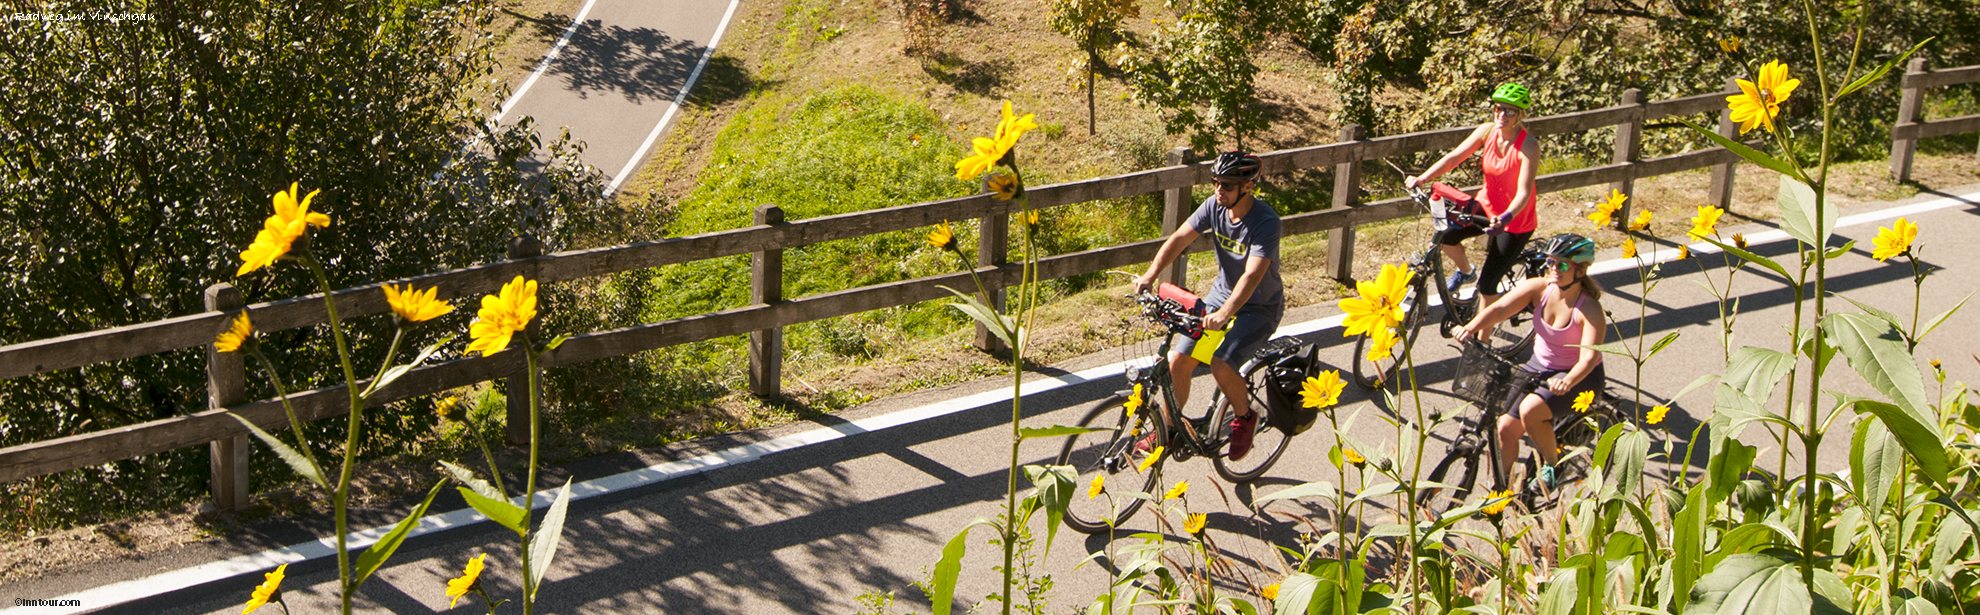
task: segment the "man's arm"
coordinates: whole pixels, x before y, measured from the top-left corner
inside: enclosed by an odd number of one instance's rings
[[[1222,329],[1228,324],[1238,310],[1242,308],[1252,294],[1262,281],[1272,264],[1272,260],[1261,256],[1249,256],[1246,261],[1245,271],[1239,279],[1229,298],[1218,310],[1205,318],[1205,329]]]
[[[1165,241],[1145,273],[1134,281],[1133,291],[1137,293],[1146,291],[1153,287],[1160,271],[1170,265],[1190,245],[1202,234],[1187,224],[1183,224]]]

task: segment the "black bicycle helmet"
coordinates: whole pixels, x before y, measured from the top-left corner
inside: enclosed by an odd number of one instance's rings
[[[1212,170],[1213,177],[1221,179],[1232,179],[1246,181],[1253,180],[1259,173],[1262,163],[1258,157],[1240,150],[1234,150],[1218,155]]]
[[[1596,251],[1596,247],[1593,241],[1581,235],[1570,233],[1563,233],[1547,239],[1540,250],[1543,255],[1565,261],[1583,264],[1592,263]]]

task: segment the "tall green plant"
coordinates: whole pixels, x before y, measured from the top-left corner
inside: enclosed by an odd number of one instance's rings
[[[1053,0],[1051,4],[1050,23],[1055,30],[1070,37],[1083,54],[1080,63],[1085,73],[1085,87],[1089,116],[1089,135],[1097,134],[1097,125],[1094,88],[1096,72],[1103,61],[1101,51],[1109,46],[1119,34],[1121,23],[1126,19],[1138,17],[1140,13],[1139,0]]]

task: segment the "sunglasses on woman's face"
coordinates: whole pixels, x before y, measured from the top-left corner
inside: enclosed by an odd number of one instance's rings
[[[1506,105],[1494,105],[1493,112],[1501,114],[1517,114],[1522,110],[1518,108]]]
[[[1546,260],[1550,268],[1565,273],[1570,272],[1574,266],[1573,262],[1550,259]]]

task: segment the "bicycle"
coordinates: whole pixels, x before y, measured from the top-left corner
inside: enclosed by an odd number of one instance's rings
[[[1438,329],[1441,337],[1450,338],[1457,327],[1469,322],[1477,312],[1481,293],[1473,283],[1469,295],[1445,288],[1441,246],[1435,241],[1438,234],[1448,229],[1489,226],[1490,219],[1476,202],[1462,192],[1437,182],[1429,192],[1418,188],[1409,189],[1410,196],[1430,214],[1434,231],[1426,248],[1409,266],[1411,281],[1402,304],[1406,315],[1396,327],[1398,343],[1386,367],[1365,357],[1366,336],[1359,336],[1355,343],[1353,375],[1356,383],[1365,389],[1381,388],[1394,377],[1403,357],[1408,356],[1430,306],[1431,288],[1445,309]],[[1507,318],[1492,334],[1490,347],[1503,356],[1512,357],[1531,345],[1533,336],[1531,307]],[[1535,248],[1523,250],[1513,268],[1502,280],[1497,295],[1507,294],[1519,281],[1544,275],[1544,257]]]
[[[1111,490],[1139,490],[1146,494],[1157,485],[1163,464],[1170,460],[1185,461],[1198,456],[1210,458],[1218,475],[1234,483],[1250,482],[1265,473],[1287,449],[1291,434],[1273,425],[1264,393],[1271,377],[1265,352],[1247,361],[1239,371],[1245,377],[1251,410],[1258,415],[1252,450],[1242,461],[1231,461],[1225,452],[1231,410],[1221,391],[1215,388],[1204,416],[1190,417],[1179,410],[1172,413],[1183,424],[1164,429],[1160,407],[1176,408],[1168,355],[1176,334],[1198,339],[1203,332],[1201,309],[1191,294],[1164,282],[1157,293],[1130,295],[1141,306],[1140,319],[1150,320],[1162,329],[1159,348],[1151,357],[1140,351],[1125,370],[1130,387],[1094,404],[1076,425],[1099,430],[1066,436],[1055,464],[1073,466],[1080,475],[1078,484],[1082,490],[1100,475]],[[1069,527],[1089,535],[1106,532],[1131,518],[1144,503],[1140,498],[1090,498],[1074,496],[1064,518]],[[1134,445],[1151,429],[1158,429],[1156,460],[1145,464]],[[1117,499],[1123,503],[1119,510],[1112,509]],[[1268,348],[1286,337],[1268,341]]]
[[[1513,391],[1521,391],[1520,399],[1544,383],[1500,353],[1484,348],[1475,341],[1466,341],[1462,350],[1454,393],[1484,409],[1472,422],[1462,425],[1444,458],[1432,468],[1425,480],[1447,486],[1428,487],[1419,491],[1419,500],[1438,513],[1465,502],[1474,489],[1483,470],[1488,469],[1494,486],[1507,486],[1509,478],[1499,468],[1500,448],[1496,432],[1500,417],[1512,410],[1504,407]],[[1558,446],[1566,453],[1556,463],[1556,484],[1567,484],[1587,476],[1590,455],[1574,452],[1594,444],[1607,429],[1620,421],[1621,414],[1614,406],[1616,399],[1604,386],[1587,411],[1558,414],[1551,419]],[[1521,501],[1530,509],[1534,508],[1536,493],[1522,493]],[[1525,457],[1522,462],[1528,476],[1535,475],[1533,457]],[[1450,507],[1435,506],[1441,500]]]

